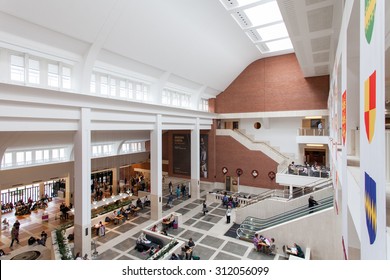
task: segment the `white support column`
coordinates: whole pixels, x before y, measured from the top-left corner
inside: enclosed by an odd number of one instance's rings
[[[91,112],[89,108],[81,108],[81,116],[79,128],[74,138],[74,179],[75,177],[74,190],[74,253],[80,252],[82,255],[87,254],[91,257],[91,190],[90,186],[91,174],[91,141],[90,116]]]
[[[289,198],[292,198],[293,196],[293,187],[291,184],[289,187]]]
[[[191,183],[190,190],[191,198],[194,198],[199,199],[200,197],[200,129],[199,120],[197,117],[195,127],[191,132]]]
[[[162,218],[162,130],[161,115],[157,115],[156,120],[155,128],[151,131],[150,138],[151,143],[150,154],[151,162],[150,167],[151,191],[151,220],[158,220]]]

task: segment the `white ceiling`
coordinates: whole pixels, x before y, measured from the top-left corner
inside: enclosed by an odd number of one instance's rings
[[[168,76],[168,82],[179,81],[194,89],[202,89],[212,97],[225,90],[236,77],[252,62],[264,57],[230,14],[246,7],[240,7],[227,10],[223,4],[237,0],[163,0],[82,0],[0,0],[0,36],[0,42],[8,39],[11,35],[17,38],[23,38],[24,42],[31,42],[31,48],[46,52],[48,47],[61,51],[62,56],[75,60],[85,58],[112,64],[159,79]],[[327,75],[332,64],[338,37],[343,1],[339,0],[277,0],[302,70],[305,76],[314,76]],[[24,43],[24,47],[29,47],[28,43]],[[245,31],[250,31],[250,25]]]
[[[0,0],[0,30],[29,40],[38,42],[73,53],[81,57],[86,57],[92,49],[98,50],[97,60],[104,53],[104,59],[109,60],[106,53],[121,57],[126,61],[145,64],[158,75],[165,73],[183,78],[195,83],[200,87],[210,88],[215,95],[222,91],[252,62],[263,57],[260,52],[238,25],[219,0],[198,0],[194,1],[184,0],[114,0],[110,1],[102,0],[33,0]],[[308,76],[328,74],[328,67],[331,56],[326,54],[334,45],[332,29],[334,24],[338,24],[337,20],[333,20],[335,15],[333,3],[339,0],[312,1],[306,0],[295,1],[284,0],[278,1],[286,21],[294,43],[302,53],[297,53],[304,73]],[[328,42],[328,50],[311,49],[312,45],[320,44],[324,37]],[[322,20],[318,21],[319,15],[325,12]]]

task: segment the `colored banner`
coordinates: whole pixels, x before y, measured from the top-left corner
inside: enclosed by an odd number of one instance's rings
[[[385,100],[385,69],[384,65],[385,57],[385,33],[384,0],[366,0],[360,2],[360,98],[360,127],[365,128],[360,130],[360,165],[361,211],[360,215],[361,219],[360,237],[361,243],[361,259],[386,259],[387,253],[386,238],[386,193],[385,168],[386,164],[385,157],[385,124],[384,120]]]
[[[364,85],[364,119],[365,129],[368,140],[370,144],[374,135],[375,128],[376,114],[376,72],[375,70],[365,82]]]

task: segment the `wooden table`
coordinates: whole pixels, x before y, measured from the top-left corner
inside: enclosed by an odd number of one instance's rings
[[[133,209],[133,213],[135,213],[132,215],[137,216],[138,216],[138,212],[142,209],[139,207],[137,207]]]
[[[122,215],[117,215],[114,219],[114,224],[119,224],[120,221],[124,220],[125,217]]]

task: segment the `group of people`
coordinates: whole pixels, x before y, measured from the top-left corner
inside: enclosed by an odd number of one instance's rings
[[[237,196],[233,197],[232,195],[228,196],[227,193],[227,192],[225,192],[224,195],[221,200],[222,200],[222,205],[227,208],[229,207],[231,208],[235,208],[240,206],[240,204]]]
[[[187,194],[187,189],[185,184],[183,184],[179,185],[181,184],[177,185],[176,190],[176,198],[179,199],[181,195],[183,199],[185,199]],[[172,194],[173,194],[172,186],[173,186],[171,182],[169,184],[169,193]]]
[[[4,205],[2,201],[1,203],[1,207],[2,213],[12,212],[11,211],[13,210],[14,206],[12,202],[6,203]]]
[[[40,238],[36,238],[32,236],[28,239],[28,244],[31,245],[35,244],[36,243],[43,246],[46,246],[46,241],[48,237],[48,234],[44,231],[42,231],[40,235]]]
[[[255,234],[252,241],[256,251],[265,253],[270,254],[271,254],[274,252],[275,248],[275,239],[273,238],[268,238],[258,234],[259,233],[255,233]]]
[[[288,173],[291,174],[305,176],[319,177],[324,178],[328,178],[330,174],[330,172],[329,168],[320,165],[316,162],[315,162],[311,165],[307,162],[305,162],[302,166],[301,164],[297,164],[296,165],[294,161],[289,164],[288,169]]]

